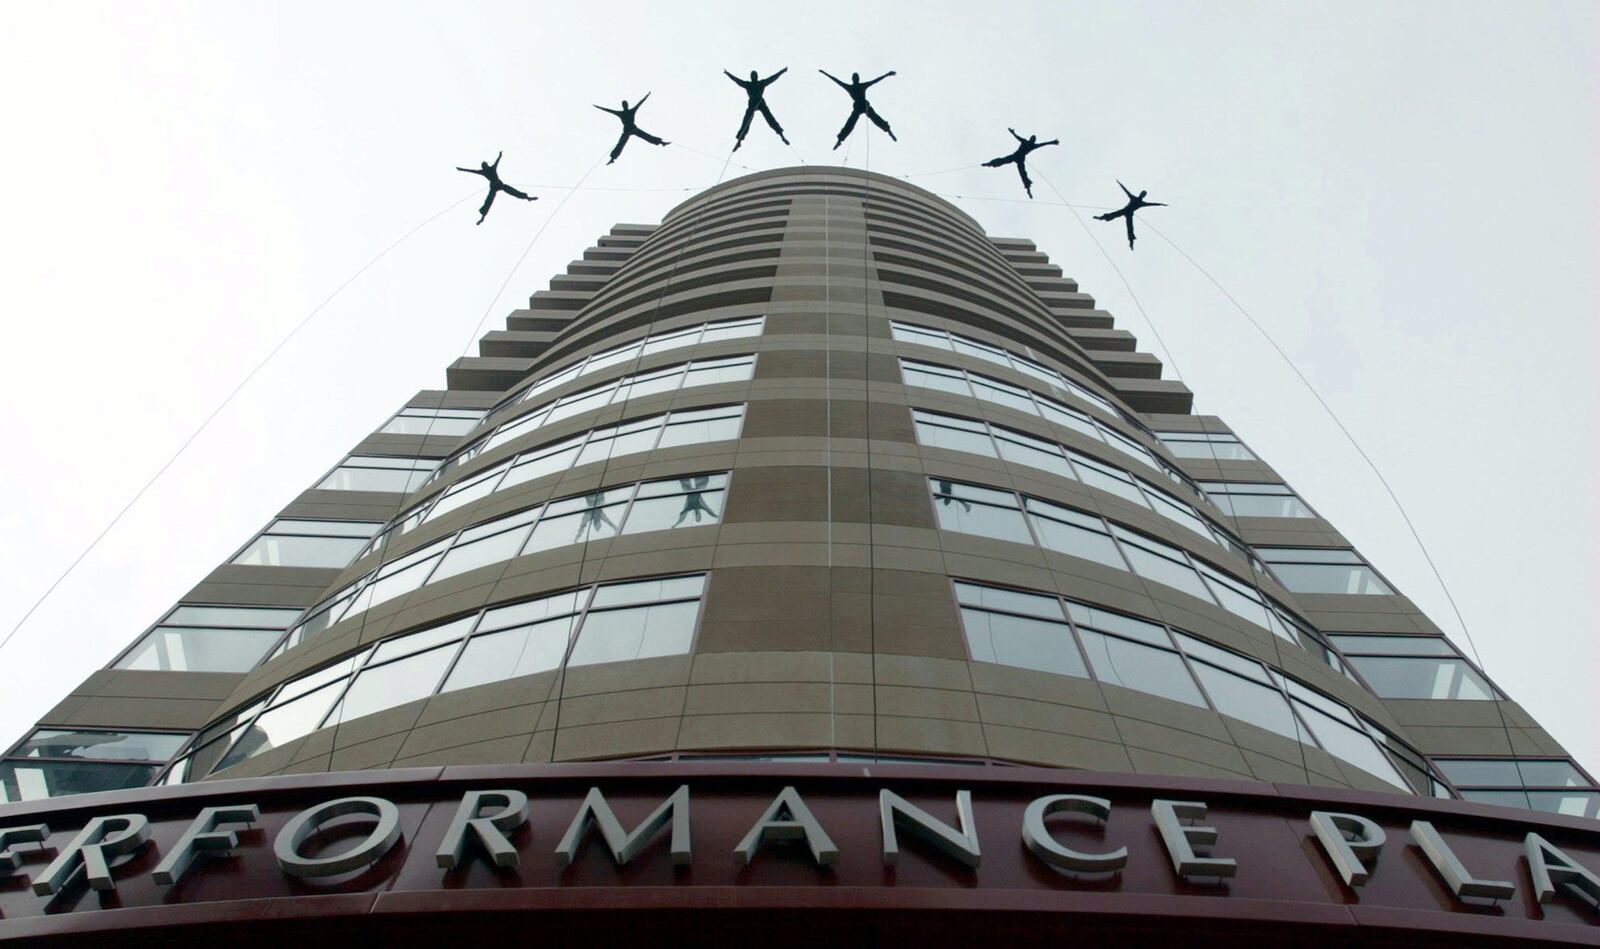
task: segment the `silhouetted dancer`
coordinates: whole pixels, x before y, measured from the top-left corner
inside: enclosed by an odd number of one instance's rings
[[[626,99],[622,101],[620,110],[595,105],[594,107],[618,117],[623,126],[622,134],[610,154],[608,164],[614,163],[621,153],[630,136],[636,136],[649,143],[659,146],[671,144],[636,127],[634,116],[651,94],[647,93],[636,105],[630,107]]]
[[[679,479],[679,485],[685,491],[682,508],[677,519],[672,526],[675,528],[683,524],[686,519],[692,516],[696,524],[701,523],[704,517],[708,516],[715,520],[717,513],[707,502],[705,498],[706,490],[710,483],[710,476],[701,476]]]
[[[1134,225],[1134,213],[1141,208],[1153,206],[1168,206],[1163,203],[1144,201],[1148,191],[1142,191],[1136,196],[1124,185],[1118,180],[1119,186],[1127,196],[1129,201],[1122,209],[1095,216],[1096,220],[1111,221],[1119,217],[1124,217],[1130,250],[1134,247],[1135,236]]]
[[[495,163],[480,163],[480,169],[464,168],[457,166],[457,170],[483,176],[488,180],[489,190],[485,200],[480,209],[480,219],[475,223],[481,225],[491,207],[498,192],[504,192],[516,198],[528,201],[538,200],[502,182],[498,175],[497,167],[503,155],[503,151],[498,154]]]
[[[748,132],[755,114],[759,111],[767,123],[786,145],[790,144],[781,126],[772,114],[764,99],[764,89],[787,71],[787,66],[765,79],[760,79],[757,71],[751,70],[749,80],[742,80],[725,70],[724,74],[745,90],[748,98],[747,107],[741,124],[736,136],[736,143],[733,150],[737,152]]]
[[[858,73],[852,73],[851,81],[847,83],[820,69],[821,73],[845,90],[851,97],[853,104],[852,112],[837,136],[836,144],[832,147],[835,151],[851,133],[858,119],[864,114],[893,140],[898,141],[890,126],[872,107],[866,97],[866,90],[877,83],[897,73],[892,70],[868,82],[862,82]]]
[[[1025,139],[1016,133],[1014,129],[1007,129],[1019,143],[1017,149],[1009,155],[997,158],[983,163],[984,167],[997,168],[1009,163],[1015,163],[1026,192],[1030,199],[1032,198],[1031,187],[1032,182],[1027,173],[1025,164],[1026,156],[1034,150],[1047,146],[1058,145],[1059,141],[1054,139],[1044,142],[1037,142],[1037,135],[1031,135]]]

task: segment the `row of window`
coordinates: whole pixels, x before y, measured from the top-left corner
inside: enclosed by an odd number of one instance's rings
[[[1443,637],[1329,633],[1326,638],[1339,650],[1375,694],[1384,699],[1492,700],[1500,697],[1487,680],[1463,658]]]
[[[507,406],[538,397],[568,382],[595,371],[651,356],[668,350],[706,343],[759,336],[764,330],[764,316],[717,321],[651,334],[635,341],[595,353],[542,377],[524,389],[515,392],[491,409],[490,414],[496,413]]]
[[[689,653],[707,580],[702,574],[591,586],[514,604],[493,607],[431,628],[382,641],[340,661],[284,683],[258,701],[200,733],[192,751],[169,770],[167,784],[193,780],[248,759],[314,731],[432,695],[561,668]]]
[[[1313,636],[1253,588],[1176,547],[1093,514],[1014,492],[930,477],[935,514],[942,529],[1039,546],[1126,571],[1218,605],[1288,641],[1301,643],[1318,652]],[[1299,640],[1290,630],[1302,631]]]
[[[113,663],[113,668],[194,672],[244,672],[255,667],[304,611],[296,608],[257,607],[179,604]]]
[[[306,617],[280,644],[274,656],[319,634],[335,623],[354,617],[384,602],[474,569],[547,550],[627,534],[719,524],[729,478],[726,472],[675,477],[635,483],[555,500],[462,529],[386,563],[307,611]]]
[[[1181,484],[1189,485],[1186,477],[1163,463],[1147,448],[1117,430],[1055,400],[1000,380],[965,370],[902,358],[900,364],[904,384],[979,399],[1042,418],[1101,442],[1138,460]]]
[[[1255,460],[1256,456],[1232,433],[1170,432],[1156,431],[1153,435],[1163,443],[1174,457],[1215,460]]]
[[[341,568],[349,564],[371,543],[371,539],[384,525],[380,522],[318,520],[291,518],[277,518],[229,562],[236,565]]]
[[[1244,545],[1206,522],[1192,506],[1125,470],[1113,467],[1063,445],[1002,426],[915,408],[913,414],[918,441],[923,445],[971,453],[1029,466],[1100,489],[1140,507],[1152,510],[1210,541],[1233,551],[1244,553]]]
[[[472,454],[490,450],[535,431],[542,426],[596,410],[610,404],[686,388],[729,382],[746,381],[751,378],[755,363],[754,354],[685,362],[619,378],[565,395],[501,425],[479,442]]]
[[[1600,818],[1600,791],[1592,780],[1567,759],[1467,758],[1436,758],[1435,764],[1457,789],[1460,797],[1465,800],[1536,810],[1592,819]]]
[[[1425,778],[1427,771],[1419,754],[1401,750],[1397,741],[1341,703],[1312,690],[1250,657],[1206,643],[1181,631],[1054,596],[960,582],[955,585],[966,639],[972,659],[1101,681],[1215,711],[1326,752],[1403,790],[1414,791],[1412,783],[1402,776],[1401,765]],[[1401,756],[1398,765],[1384,749]],[[1417,787],[1430,788],[1426,780],[1418,780]]]
[[[0,804],[144,786],[150,783],[167,761],[187,743],[189,736],[184,734],[77,729],[41,728],[29,735],[0,762]]]
[[[429,519],[437,517],[499,491],[575,467],[630,454],[738,438],[745,411],[743,403],[716,407],[674,411],[598,428],[526,450],[460,482],[404,513],[396,523],[373,540],[367,552],[381,548],[392,534],[403,534]]]
[[[1199,481],[1198,485],[1215,506],[1232,517],[1315,518],[1317,514],[1284,483]]]
[[[923,345],[954,352],[1001,365],[1044,382],[1060,393],[1074,396],[1120,420],[1128,419],[1111,401],[1035,360],[965,336],[943,330],[891,320],[891,334],[896,341]]]

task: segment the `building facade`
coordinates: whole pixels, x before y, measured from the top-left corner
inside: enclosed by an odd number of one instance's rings
[[[1028,240],[993,238],[955,206],[897,179],[830,167],[756,173],[696,195],[654,226],[619,225],[447,371],[448,389],[418,393],[12,747],[0,774],[0,853],[33,888],[0,890],[0,938],[112,940],[139,926],[182,942],[273,916],[247,933],[277,940],[287,928],[377,927],[400,942],[451,927],[516,930],[528,912],[603,941],[640,937],[610,909],[684,937],[736,932],[794,941],[777,922],[808,913],[816,930],[911,939],[937,915],[949,934],[1092,932],[1149,941],[1230,932],[1286,942],[1594,940],[1600,789],[1565,751],[1219,418],[1191,414],[1191,394]],[[198,808],[249,802],[258,810],[232,850],[156,881]],[[293,868],[340,849],[315,839],[327,814],[293,821],[335,794],[367,801],[331,823],[371,852],[330,874]],[[483,792],[468,816],[503,811],[508,858],[478,829],[422,883],[462,795]],[[107,874],[72,854],[76,834],[115,857]],[[1106,857],[1125,833],[1124,863],[1085,861],[1072,839]],[[52,829],[3,847],[7,826]]]

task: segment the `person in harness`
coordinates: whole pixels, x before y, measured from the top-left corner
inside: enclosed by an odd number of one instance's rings
[[[866,98],[866,89],[897,73],[892,70],[870,81],[862,82],[859,73],[852,73],[851,81],[847,83],[820,69],[821,73],[838,85],[850,95],[853,105],[851,114],[838,134],[833,150],[837,150],[853,130],[858,119],[864,115],[887,134],[893,141],[897,139],[888,122],[876,112]]]
[[[1010,163],[1015,163],[1028,197],[1032,198],[1031,186],[1032,182],[1026,170],[1026,156],[1034,150],[1047,146],[1059,145],[1059,141],[1055,139],[1044,142],[1039,142],[1036,135],[1031,135],[1025,139],[1009,127],[1008,132],[1019,142],[1018,146],[1013,153],[983,163],[984,167],[997,168]]]
[[[1122,208],[1116,211],[1094,216],[1097,220],[1108,221],[1121,217],[1125,219],[1126,229],[1130,250],[1134,247],[1135,236],[1134,223],[1134,214],[1139,209],[1152,206],[1168,206],[1163,203],[1145,201],[1148,191],[1142,191],[1136,196],[1124,185],[1118,180],[1119,186],[1129,198],[1128,203]]]
[[[505,184],[499,177],[497,167],[504,153],[500,151],[494,163],[481,163],[478,169],[456,167],[460,171],[483,176],[489,182],[489,189],[484,202],[480,209],[480,217],[475,224],[481,225],[499,192],[504,192],[513,197],[527,201],[534,201],[538,198],[530,196],[515,188]]]
[[[765,79],[761,79],[756,71],[751,70],[749,80],[743,80],[724,69],[724,74],[746,91],[748,99],[743,119],[736,136],[736,143],[733,150],[737,151],[741,146],[750,128],[754,115],[758,112],[762,115],[769,126],[786,145],[790,144],[782,128],[773,115],[764,99],[764,90],[787,71],[787,66]]]
[[[612,109],[598,105],[594,107],[617,117],[622,123],[623,129],[621,135],[611,153],[607,164],[614,163],[622,152],[629,138],[636,136],[649,143],[659,146],[671,144],[640,129],[635,122],[635,115],[649,97],[649,92],[635,105],[630,107],[627,100],[622,100],[621,109]]]

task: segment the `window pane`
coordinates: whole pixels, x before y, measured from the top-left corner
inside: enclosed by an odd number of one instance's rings
[[[446,692],[558,668],[565,653],[575,617],[565,616],[556,619],[488,634],[481,634],[470,639],[440,692]]]
[[[1285,563],[1318,564],[1347,564],[1360,565],[1364,563],[1353,550],[1334,548],[1302,548],[1260,547],[1258,552],[1264,561],[1274,564]]]
[[[335,713],[329,719],[329,724],[348,721],[409,702],[432,694],[457,650],[452,644],[381,665],[364,669],[357,675]]]
[[[1241,494],[1214,495],[1212,499],[1220,509],[1236,517],[1311,518],[1317,515],[1298,498],[1267,495]]]
[[[970,378],[975,396],[980,399],[1031,415],[1039,415],[1039,410],[1026,389],[974,374]]]
[[[1069,601],[1068,610],[1073,622],[1081,629],[1086,627],[1114,633],[1119,636],[1170,649],[1172,642],[1163,626]]]
[[[1128,566],[1109,535],[1101,529],[1099,520],[1028,498],[1027,503],[1042,545],[1049,549],[1094,561],[1119,570],[1127,570]]]
[[[479,632],[528,624],[576,612],[588,598],[587,591],[570,591],[486,611],[478,627]],[[579,598],[579,592],[583,593],[583,602]]]
[[[1462,799],[1483,803],[1488,803],[1593,819],[1600,816],[1600,792],[1511,791],[1461,790]]]
[[[456,641],[471,630],[475,617],[469,616],[435,628],[385,640],[379,643],[374,651],[371,662],[376,663],[384,662],[444,643]]]
[[[969,649],[974,660],[1007,665],[1072,676],[1087,678],[1085,666],[1066,624],[990,612],[964,607],[961,612]]]
[[[728,360],[692,363],[682,385],[686,388],[696,386],[749,380],[753,374],[754,358],[746,356]]]
[[[704,591],[705,575],[694,575],[603,585],[596,590],[590,605],[595,608],[697,597]]]
[[[1208,602],[1215,602],[1195,570],[1188,564],[1154,552],[1149,548],[1157,545],[1143,538],[1137,543],[1130,540],[1127,532],[1118,531],[1118,535],[1123,539],[1122,548],[1136,573],[1155,582],[1189,593]]]
[[[458,544],[449,551],[429,578],[429,583],[436,583],[448,578],[486,565],[503,562],[517,556],[531,530],[530,525],[522,525],[474,542]]]
[[[981,424],[946,416],[917,412],[916,428],[919,442],[926,446],[973,453],[989,457],[995,457],[995,449],[986,430]]]
[[[1002,457],[1009,461],[1048,471],[1067,478],[1076,477],[1060,448],[1052,443],[1000,428],[997,432],[997,441]]]
[[[238,739],[234,745],[218,764],[220,770],[297,739],[316,729],[332,704],[339,696],[344,683],[341,681],[264,712]]]
[[[563,442],[556,446],[523,456],[507,474],[500,486],[501,490],[548,475],[564,471],[571,467],[580,450],[580,439],[572,439]]]
[[[164,625],[223,627],[235,627],[282,630],[292,623],[301,610],[290,608],[262,608],[194,605],[180,605],[173,610],[164,621]]]
[[[568,662],[571,666],[681,654],[689,651],[699,607],[699,602],[682,602],[588,613]]]
[[[471,431],[478,423],[477,418],[454,418],[401,415],[393,418],[380,429],[380,433],[429,436],[459,436]]]
[[[762,333],[764,317],[759,317],[752,319],[724,321],[705,324],[704,334],[698,341],[703,344],[723,340],[757,336]],[[692,332],[683,339],[685,344],[695,342]]]
[[[1059,600],[1053,597],[999,588],[959,582],[955,585],[958,602],[965,605],[1026,614],[1061,621],[1064,616]]]
[[[1296,702],[1296,707],[1324,749],[1334,756],[1366,772],[1407,791],[1413,790],[1395,768],[1391,761],[1368,735],[1340,722],[1303,702]]]
[[[1429,636],[1375,636],[1331,634],[1327,638],[1345,652],[1352,654],[1365,654],[1457,657],[1456,651],[1444,638]]]
[[[967,533],[1026,544],[1034,543],[1020,511],[1013,508],[1004,508],[982,503],[974,503],[963,498],[935,493],[934,505],[939,524],[942,529]]]
[[[80,758],[97,760],[165,762],[182,748],[189,736],[180,734],[116,731],[41,729],[36,731],[11,754],[18,757]]]
[[[453,486],[444,493],[423,519],[425,521],[434,519],[488,495],[495,490],[508,465],[502,464],[486,472]]]
[[[897,322],[891,322],[891,331],[893,338],[898,341],[930,346],[950,351],[952,347],[948,336],[943,331],[929,330]]]
[[[576,498],[551,503],[530,536],[524,549],[524,554],[614,536],[617,532],[631,488],[599,492]]]
[[[1080,629],[1080,636],[1096,676],[1104,682],[1164,697],[1204,708],[1206,704],[1180,657],[1174,652],[1154,648],[1086,629]]]
[[[1081,413],[1047,399],[1038,399],[1039,405],[1044,417],[1052,422],[1080,433],[1096,441],[1103,441],[1100,430],[1091,419]]]
[[[1463,660],[1414,657],[1351,656],[1348,661],[1366,680],[1375,694],[1382,698],[1414,699],[1490,700],[1494,697],[1487,682]]]
[[[121,764],[101,763],[0,761],[0,804],[36,800],[73,794],[122,789],[146,786],[154,777],[160,766],[151,764]]]
[[[972,392],[962,374],[928,364],[916,363],[906,360],[900,360],[905,382],[907,386],[920,386],[965,396],[971,396]]]
[[[252,630],[158,627],[149,632],[116,664],[116,668],[127,669],[202,672],[246,672],[253,668],[283,634],[277,630]]]
[[[317,489],[407,493],[426,482],[432,467],[431,461],[427,470],[402,470],[385,467],[339,467],[317,485]]]
[[[952,341],[954,350],[959,353],[1000,365],[1009,367],[1011,363],[1006,354],[998,348],[963,337],[952,335]]]
[[[1295,740],[1303,740],[1303,733],[1297,728],[1297,724],[1283,695],[1275,689],[1253,682],[1197,661],[1193,667],[1203,686],[1219,712]]]
[[[1327,564],[1290,564],[1274,563],[1272,569],[1288,590],[1298,593],[1329,594],[1386,595],[1391,592],[1369,567],[1363,566]]]
[[[287,536],[264,535],[251,542],[231,563],[242,565],[271,566],[291,566],[325,568],[341,568],[349,564],[367,545],[368,541],[362,538]]]
[[[724,408],[703,412],[673,413],[660,439],[659,448],[724,440],[738,439],[743,416],[743,406],[730,408]]]
[[[724,477],[696,476],[680,479],[673,483],[685,493],[636,499],[628,513],[624,533],[635,533],[684,527],[713,525],[719,522],[723,503],[724,492],[710,486],[726,482]]]

